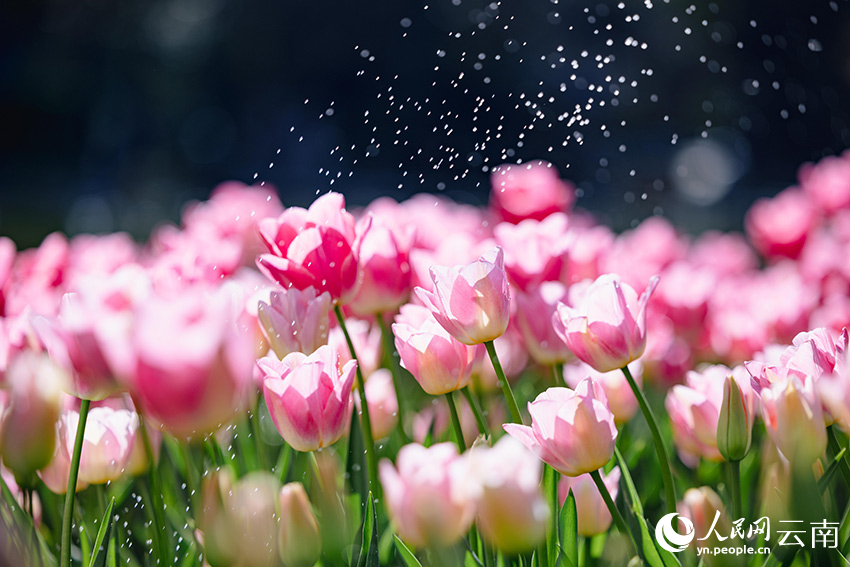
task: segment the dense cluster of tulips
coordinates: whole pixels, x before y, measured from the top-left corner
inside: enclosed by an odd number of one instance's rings
[[[574,188],[544,161],[495,169],[488,209],[460,205],[430,194],[399,203],[385,197],[350,213],[341,194],[322,194],[309,208],[283,207],[273,189],[228,182],[185,210],[181,226],[160,226],[142,247],[123,234],[73,237],[51,234],[37,249],[18,251],[11,240],[0,238],[0,565],[273,567],[352,566],[581,567],[611,565],[845,565],[850,542],[850,462],[846,456],[850,405],[850,205],[850,153],[801,167],[797,186],[754,204],[746,218],[746,235],[707,233],[691,240],[657,217],[619,235],[573,208]]]

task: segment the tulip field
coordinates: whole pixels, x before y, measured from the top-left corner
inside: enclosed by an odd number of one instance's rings
[[[576,188],[546,161],[504,165],[492,171],[489,205],[483,209],[422,193],[402,203],[382,197],[362,209],[348,208],[341,193],[322,193],[308,208],[284,207],[274,188],[229,182],[184,209],[180,226],[162,225],[141,245],[125,234],[49,236],[35,249],[19,250],[9,238],[0,239],[0,566],[369,567],[837,566],[850,564],[850,348],[850,153],[803,165],[780,194],[755,202],[746,215],[745,234],[710,232],[690,237],[659,216],[619,235],[574,206]]]

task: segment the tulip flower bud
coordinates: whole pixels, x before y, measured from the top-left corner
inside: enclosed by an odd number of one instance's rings
[[[301,483],[289,483],[281,488],[279,496],[280,504],[280,553],[281,559],[286,567],[312,567],[319,558],[321,550],[321,541],[318,523],[310,505],[307,495]]]
[[[68,379],[68,375],[45,355],[31,351],[25,351],[16,357],[9,366],[6,377],[11,387],[10,404],[5,414],[1,441],[3,464],[13,472],[18,483],[28,485],[34,473],[48,464],[53,457],[56,438],[56,424],[59,418],[63,387]]]
[[[276,567],[278,563],[279,546],[277,530],[275,494],[279,483],[273,476],[265,472],[252,473],[235,482],[226,469],[212,473],[205,481],[202,488],[203,509],[198,522],[203,532],[207,561],[213,567],[228,567],[237,565],[247,567]]]
[[[738,384],[734,377],[730,375],[725,380],[723,391],[723,397],[717,429],[717,447],[723,457],[728,461],[740,461],[747,455],[752,441],[751,421],[749,408]]]

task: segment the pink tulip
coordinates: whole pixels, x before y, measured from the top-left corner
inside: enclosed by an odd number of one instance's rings
[[[575,477],[563,476],[558,486],[559,498],[562,506],[571,489],[576,501],[577,529],[578,534],[589,537],[607,532],[613,521],[612,517],[596,485],[588,473]],[[612,498],[615,502],[619,491],[620,472],[619,467],[615,467],[606,475],[602,474],[602,480]]]
[[[15,243],[10,239],[6,237],[0,237],[0,314],[5,314],[6,288],[12,273],[13,268],[17,251]]]
[[[598,470],[611,459],[618,434],[613,415],[610,410],[603,390],[588,377],[580,382],[574,391],[566,388],[550,388],[538,395],[534,402],[527,404],[532,420],[532,425],[507,424],[503,425],[505,431],[521,442],[542,460],[564,475],[576,476]]]
[[[428,448],[415,444],[406,445],[399,450],[395,467],[386,459],[380,463],[379,474],[384,490],[385,502],[389,516],[399,536],[406,542],[415,547],[447,547],[459,541],[468,530],[473,520],[475,512],[474,494],[468,484],[468,465],[465,458],[458,456],[456,445],[450,443],[441,443]]]
[[[244,294],[237,284],[228,283],[214,292],[204,289],[190,289],[178,296],[167,298],[154,294],[137,307],[128,348],[123,352],[113,349],[112,364],[146,417],[162,425],[176,436],[186,438],[202,436],[213,432],[247,405],[255,350],[253,338],[245,321]]]
[[[754,247],[765,257],[786,257],[794,259],[798,257],[809,234],[815,226],[817,214],[808,196],[796,188],[789,188],[769,199],[760,199],[753,204],[746,215],[745,223],[747,234]]]
[[[136,442],[136,435],[139,424],[136,413],[128,409],[117,409],[107,406],[95,406],[90,409],[86,423],[79,472],[79,481],[85,484],[103,484],[117,479],[125,474]],[[69,461],[73,451],[79,420],[79,410],[69,409],[64,412],[59,422],[59,438],[61,447]],[[66,488],[68,477],[64,478]],[[137,443],[142,444],[140,438]]]
[[[569,307],[563,303],[559,304],[553,322],[556,331],[575,356],[601,372],[605,372],[621,368],[642,355],[646,344],[646,307],[650,297],[658,283],[658,277],[651,278],[649,286],[639,298],[631,286],[622,283],[617,275],[610,274],[601,276],[589,286],[575,308]]]
[[[727,539],[733,528],[732,521],[739,518],[730,518],[721,498],[711,487],[703,486],[698,488],[690,488],[684,494],[682,501],[677,504],[677,510],[681,517],[689,519],[693,525],[693,533],[699,538],[709,536],[706,540],[696,539],[695,544],[698,548],[728,545],[737,543]],[[714,557],[715,561],[711,561],[712,558],[710,554],[704,554],[707,559],[706,565],[728,565],[725,561]],[[767,500],[781,500],[776,498],[770,498]],[[717,534],[721,535],[723,539],[718,538]],[[713,523],[717,517],[717,524]],[[679,530],[684,531],[680,526]],[[719,517],[716,512],[720,512]]]
[[[400,357],[402,366],[408,370],[427,393],[434,395],[440,395],[463,388],[469,383],[476,354],[475,349],[460,342],[450,335],[436,320],[426,308],[412,305],[402,306],[399,322],[393,324],[392,328],[395,339],[395,345]],[[414,325],[403,321],[415,321]]]
[[[16,256],[4,290],[5,300],[4,308],[6,316],[18,315],[26,311],[47,316],[55,315],[58,309],[68,264],[69,246],[66,237],[59,233],[50,233],[38,248],[19,252]]]
[[[357,248],[354,217],[346,211],[344,197],[337,193],[328,193],[313,202],[309,209],[294,207],[288,208],[276,219],[264,219],[258,224],[260,233],[270,253],[260,255],[257,260],[258,267],[267,277],[287,288],[303,289],[313,287],[320,292],[327,291],[335,302],[347,303],[355,294],[358,281]]]
[[[309,356],[298,352],[288,354],[282,362],[273,357],[266,357],[257,362],[264,375],[263,386],[264,397],[275,425],[286,442],[297,450],[306,452],[329,446],[338,440],[344,433],[349,423],[352,409],[351,392],[355,374],[355,361],[350,361],[340,368],[338,352],[328,345],[320,347]]]
[[[414,236],[413,227],[409,226],[404,230],[394,230],[384,221],[378,218],[371,218],[371,225],[363,219],[356,226],[360,236],[359,261],[361,276],[360,286],[349,306],[357,315],[374,315],[386,312],[393,312],[408,299],[411,288],[411,268],[409,256]]]
[[[370,416],[373,435],[375,439],[382,439],[390,436],[398,422],[398,402],[391,373],[388,369],[380,368],[371,373],[364,386]],[[359,397],[355,397],[355,402],[358,408],[360,403]]]
[[[603,373],[582,362],[577,361],[564,366],[563,377],[567,386],[574,389],[586,377],[590,378],[601,387],[604,392],[611,411],[614,416],[616,423],[621,424],[630,420],[638,410],[638,403],[622,371],[618,370]],[[627,366],[638,385],[642,385],[643,367],[640,361],[634,361]]]
[[[717,275],[708,268],[698,268],[685,261],[681,261],[670,265],[665,271],[655,293],[655,304],[659,307],[658,311],[664,313],[674,324],[676,328],[684,332],[696,333],[700,331],[707,315],[709,300],[716,286]]]
[[[665,403],[672,425],[673,437],[683,462],[689,466],[696,467],[700,458],[716,461],[722,460],[717,443],[717,430],[723,399],[723,388],[727,376],[731,376],[737,381],[749,410],[751,429],[755,408],[755,396],[749,385],[749,377],[743,367],[738,367],[734,370],[722,365],[714,365],[703,368],[700,372],[691,371],[686,374],[686,385],[678,385],[669,390]]]
[[[568,361],[574,356],[563,340],[556,332],[552,322],[558,303],[567,301],[567,291],[563,284],[554,281],[543,283],[525,293],[520,292],[516,296],[517,309],[516,314],[517,325],[523,336],[529,355],[537,362],[542,365],[551,365]]]
[[[331,307],[331,297],[326,291],[320,294],[312,287],[301,290],[291,288],[283,291],[271,291],[268,303],[260,301],[258,305],[258,317],[263,334],[276,355],[281,359],[292,352],[311,353],[321,346],[328,343],[329,323],[328,317]]]
[[[791,462],[806,466],[810,465],[822,456],[826,449],[827,437],[821,404],[812,381],[803,383],[792,374],[784,378],[777,379],[767,387],[762,388],[760,393],[763,419],[767,432],[781,453]]]
[[[517,223],[525,219],[543,220],[552,213],[565,212],[571,207],[575,199],[575,189],[572,184],[559,178],[556,168],[549,163],[542,161],[536,161],[521,165],[507,164],[494,169],[491,178],[491,186],[490,205],[500,219],[512,223]]]
[[[506,271],[512,283],[519,289],[524,291],[545,281],[559,281],[565,276],[567,256],[571,241],[568,217],[562,213],[555,213],[540,221],[528,219],[515,225],[507,222],[498,224],[494,229],[495,240],[504,250]]]
[[[4,465],[13,472],[16,478],[29,484],[31,475],[48,464],[53,456],[56,436],[55,431],[59,417],[65,384],[68,380],[67,374],[44,354],[27,350],[19,354],[11,361],[6,377],[9,388],[8,404],[3,413],[2,437],[0,441],[0,451]]]
[[[501,247],[496,247],[473,263],[452,268],[441,266],[432,266],[430,271],[435,287],[433,294],[419,287],[415,290],[418,296],[443,328],[459,341],[468,345],[474,345],[493,340],[504,333],[508,325],[510,310],[510,294],[504,264],[504,255]]]
[[[839,156],[829,156],[824,158],[816,164],[807,163],[800,167],[798,174],[800,185],[804,193],[815,203],[819,210],[827,214],[833,214],[840,210],[850,208],[850,153],[846,152]]]
[[[473,448],[470,454],[473,481],[478,489],[477,525],[485,539],[507,554],[513,555],[529,551],[542,542],[545,538],[550,511],[540,489],[541,461],[511,437],[505,436],[492,449],[484,445]]]

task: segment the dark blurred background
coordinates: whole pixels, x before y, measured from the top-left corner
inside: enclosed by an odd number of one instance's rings
[[[36,244],[53,229],[74,233],[125,230],[142,239],[157,222],[177,219],[186,200],[205,198],[214,186],[227,179],[274,184],[286,205],[304,205],[329,188],[343,192],[351,204],[364,204],[382,194],[402,199],[421,191],[440,192],[467,203],[486,202],[490,169],[500,163],[546,159],[579,187],[578,205],[597,212],[604,221],[621,230],[653,214],[667,216],[684,230],[737,229],[750,202],[795,183],[798,165],[850,147],[850,5],[847,0],[780,1],[526,0],[517,3],[464,0],[405,1],[169,0],[13,0],[0,4],[0,231],[24,247]]]

